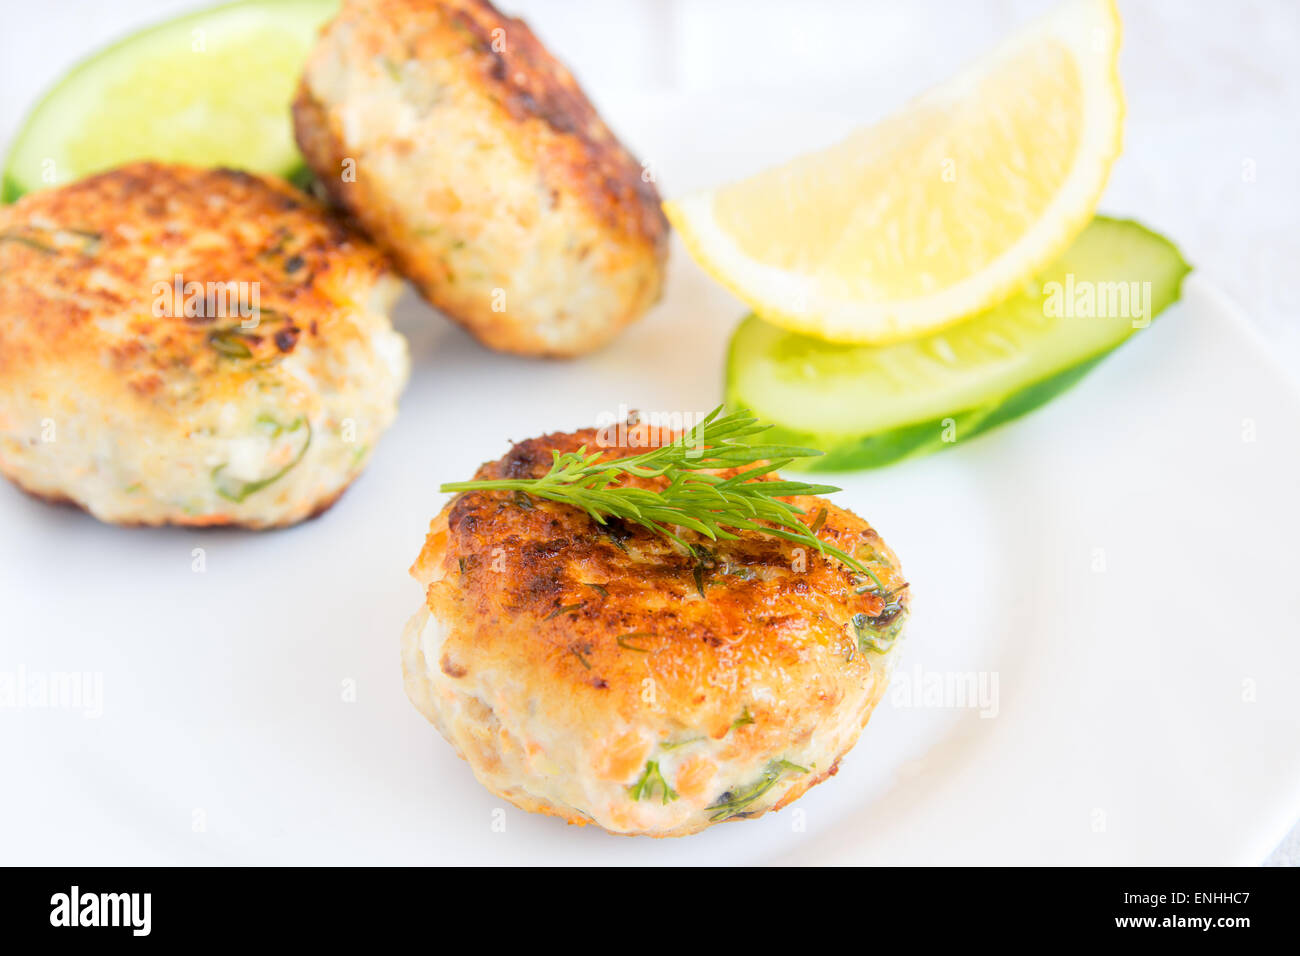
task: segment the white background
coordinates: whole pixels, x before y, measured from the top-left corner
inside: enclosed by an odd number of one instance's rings
[[[1228,4],[1199,0],[1119,0],[1125,24],[1122,70],[1129,106],[1125,154],[1116,167],[1102,210],[1136,216],[1175,239],[1192,265],[1239,302],[1292,375],[1300,380],[1300,346],[1297,217],[1300,207],[1300,5],[1286,0],[1245,0]],[[699,95],[813,105],[874,119],[950,73],[1049,3],[1044,0],[879,2],[868,0],[518,0],[501,6],[526,18],[551,49],[569,64],[597,103],[627,92],[668,89]],[[64,69],[89,51],[139,26],[200,5],[186,0],[43,0],[2,0],[4,31],[0,39],[0,144],[7,144],[27,108]],[[1300,840],[1294,832],[1272,861],[1300,862]],[[797,153],[805,144],[791,142],[780,148]],[[719,149],[725,149],[726,129],[718,129]]]

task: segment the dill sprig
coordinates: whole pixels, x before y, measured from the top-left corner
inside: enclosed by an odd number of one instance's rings
[[[748,813],[748,807],[770,790],[787,772],[808,773],[808,769],[784,759],[770,761],[760,777],[752,784],[726,792],[719,797],[716,802],[705,809],[709,811],[716,811],[710,818],[710,822],[717,822],[731,817]]]
[[[552,468],[540,478],[474,480],[442,484],[441,492],[488,490],[514,491],[580,508],[602,526],[612,517],[637,524],[676,542],[695,555],[698,549],[678,533],[686,528],[711,540],[735,539],[745,530],[812,547],[871,580],[880,594],[886,589],[872,570],[850,554],[820,539],[815,531],[798,518],[805,511],[779,497],[830,494],[839,490],[836,486],[765,477],[798,459],[822,455],[819,450],[776,444],[755,444],[750,440],[772,427],[742,413],[723,414],[721,405],[674,441],[634,456],[606,459],[604,451],[553,452]],[[653,490],[624,484],[628,478],[667,478],[666,486]],[[723,478],[710,471],[741,468],[734,476]]]
[[[679,795],[668,783],[664,777],[656,761],[648,761],[640,778],[633,784],[627,788],[633,800],[639,801],[644,798],[652,796],[657,788],[661,795],[661,804],[665,804],[677,799]]]

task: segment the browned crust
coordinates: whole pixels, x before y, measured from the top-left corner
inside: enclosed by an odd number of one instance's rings
[[[619,234],[640,239],[653,248],[665,248],[669,229],[656,185],[643,176],[643,167],[608,128],[568,69],[551,54],[522,19],[505,16],[486,0],[372,0],[363,4],[346,0],[338,18],[367,27],[363,35],[403,31],[408,40],[407,55],[418,59],[457,56],[463,63],[463,75],[489,100],[501,109],[500,119],[521,130],[514,139],[527,147],[552,187],[577,196],[593,214]],[[344,158],[324,113],[302,83],[293,107],[296,133],[303,152],[320,172],[318,157],[329,157],[322,180],[335,199],[347,205],[350,190],[344,189],[337,173]],[[504,38],[504,44],[493,44],[496,37]]]
[[[563,168],[568,187],[597,215],[619,232],[640,237],[653,246],[663,246],[669,229],[655,184],[645,181],[641,164],[613,135],[567,68],[553,57],[522,19],[505,16],[487,0],[462,0],[435,4],[442,7],[454,28],[465,30],[475,55],[479,82],[489,97],[501,104],[512,120],[522,125],[542,123],[563,146],[554,153],[567,161]],[[499,53],[492,45],[494,30],[504,30],[507,41]]]
[[[458,670],[478,664],[519,669],[568,695],[579,712],[638,720],[645,710],[641,692],[645,678],[655,681],[659,710],[718,739],[726,737],[742,752],[779,752],[789,727],[811,725],[810,714],[833,711],[840,683],[875,679],[873,656],[859,652],[845,625],[854,614],[881,615],[887,598],[863,591],[864,579],[837,561],[808,548],[800,561],[793,543],[749,532],[732,541],[709,542],[691,538],[711,555],[704,563],[640,526],[614,522],[601,526],[579,509],[499,491],[475,492],[457,496],[435,521],[413,574],[436,579],[428,588],[427,604],[434,616],[453,625],[444,647]],[[803,509],[809,525],[825,510],[819,537],[867,562],[906,612],[907,587],[893,554],[867,522],[821,498],[788,498]],[[480,467],[476,478],[538,477],[550,466],[552,452],[599,448],[600,433],[591,430],[557,433],[519,443],[503,458]],[[755,704],[747,689],[757,680],[772,688],[772,702]],[[634,454],[645,448],[620,446],[606,449],[611,458]],[[733,720],[748,706],[754,723],[734,729]]]
[[[281,181],[237,171],[139,161],[62,187],[30,194],[0,212],[0,375],[45,360],[62,363],[78,353],[99,364],[103,338],[93,323],[108,316],[130,316],[132,339],[106,356],[131,389],[146,399],[165,381],[185,371],[208,382],[233,376],[235,386],[259,367],[276,362],[306,340],[353,336],[331,287],[348,281],[348,273],[374,281],[388,266],[378,249],[327,214],[323,205]],[[188,263],[184,281],[257,283],[261,319],[255,331],[238,330],[239,318],[153,316],[156,284],[172,282],[174,269],[159,270],[154,262]],[[210,346],[212,335],[229,333],[250,351],[248,360],[236,367]]]

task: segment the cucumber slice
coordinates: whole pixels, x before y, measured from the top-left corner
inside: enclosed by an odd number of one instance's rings
[[[1024,290],[1003,303],[933,335],[884,347],[838,345],[784,330],[750,315],[732,337],[727,364],[727,403],[777,425],[762,440],[819,448],[827,454],[806,463],[816,470],[873,467],[946,447],[1029,412],[1077,382],[1108,353],[1152,318],[1178,299],[1188,265],[1172,243],[1135,222],[1097,217],[1066,252]]]
[[[304,167],[292,133],[290,106],[303,64],[321,25],[336,12],[339,0],[248,0],[191,14],[141,31],[87,58],[66,74],[26,117],[5,164],[2,201],[10,202],[27,192],[58,185],[132,160],[152,159],[208,166],[229,166],[293,178]]]

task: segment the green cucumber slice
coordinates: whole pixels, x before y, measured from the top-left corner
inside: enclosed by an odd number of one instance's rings
[[[246,0],[191,14],[141,31],[85,59],[66,74],[26,117],[6,161],[1,199],[7,203],[27,192],[58,185],[134,160],[147,159],[239,168],[294,178],[305,168],[293,138],[290,106],[302,67],[320,26],[336,12],[340,0]]]
[[[821,448],[827,455],[806,461],[806,467],[824,471],[872,467],[947,447],[1033,410],[1080,380],[1095,364],[1176,300],[1189,267],[1173,243],[1135,222],[1096,217],[1059,259],[1014,297],[961,323],[922,338],[880,347],[839,345],[780,329],[750,315],[733,334],[728,356],[726,398],[731,408],[744,408],[776,426],[762,440]]]

